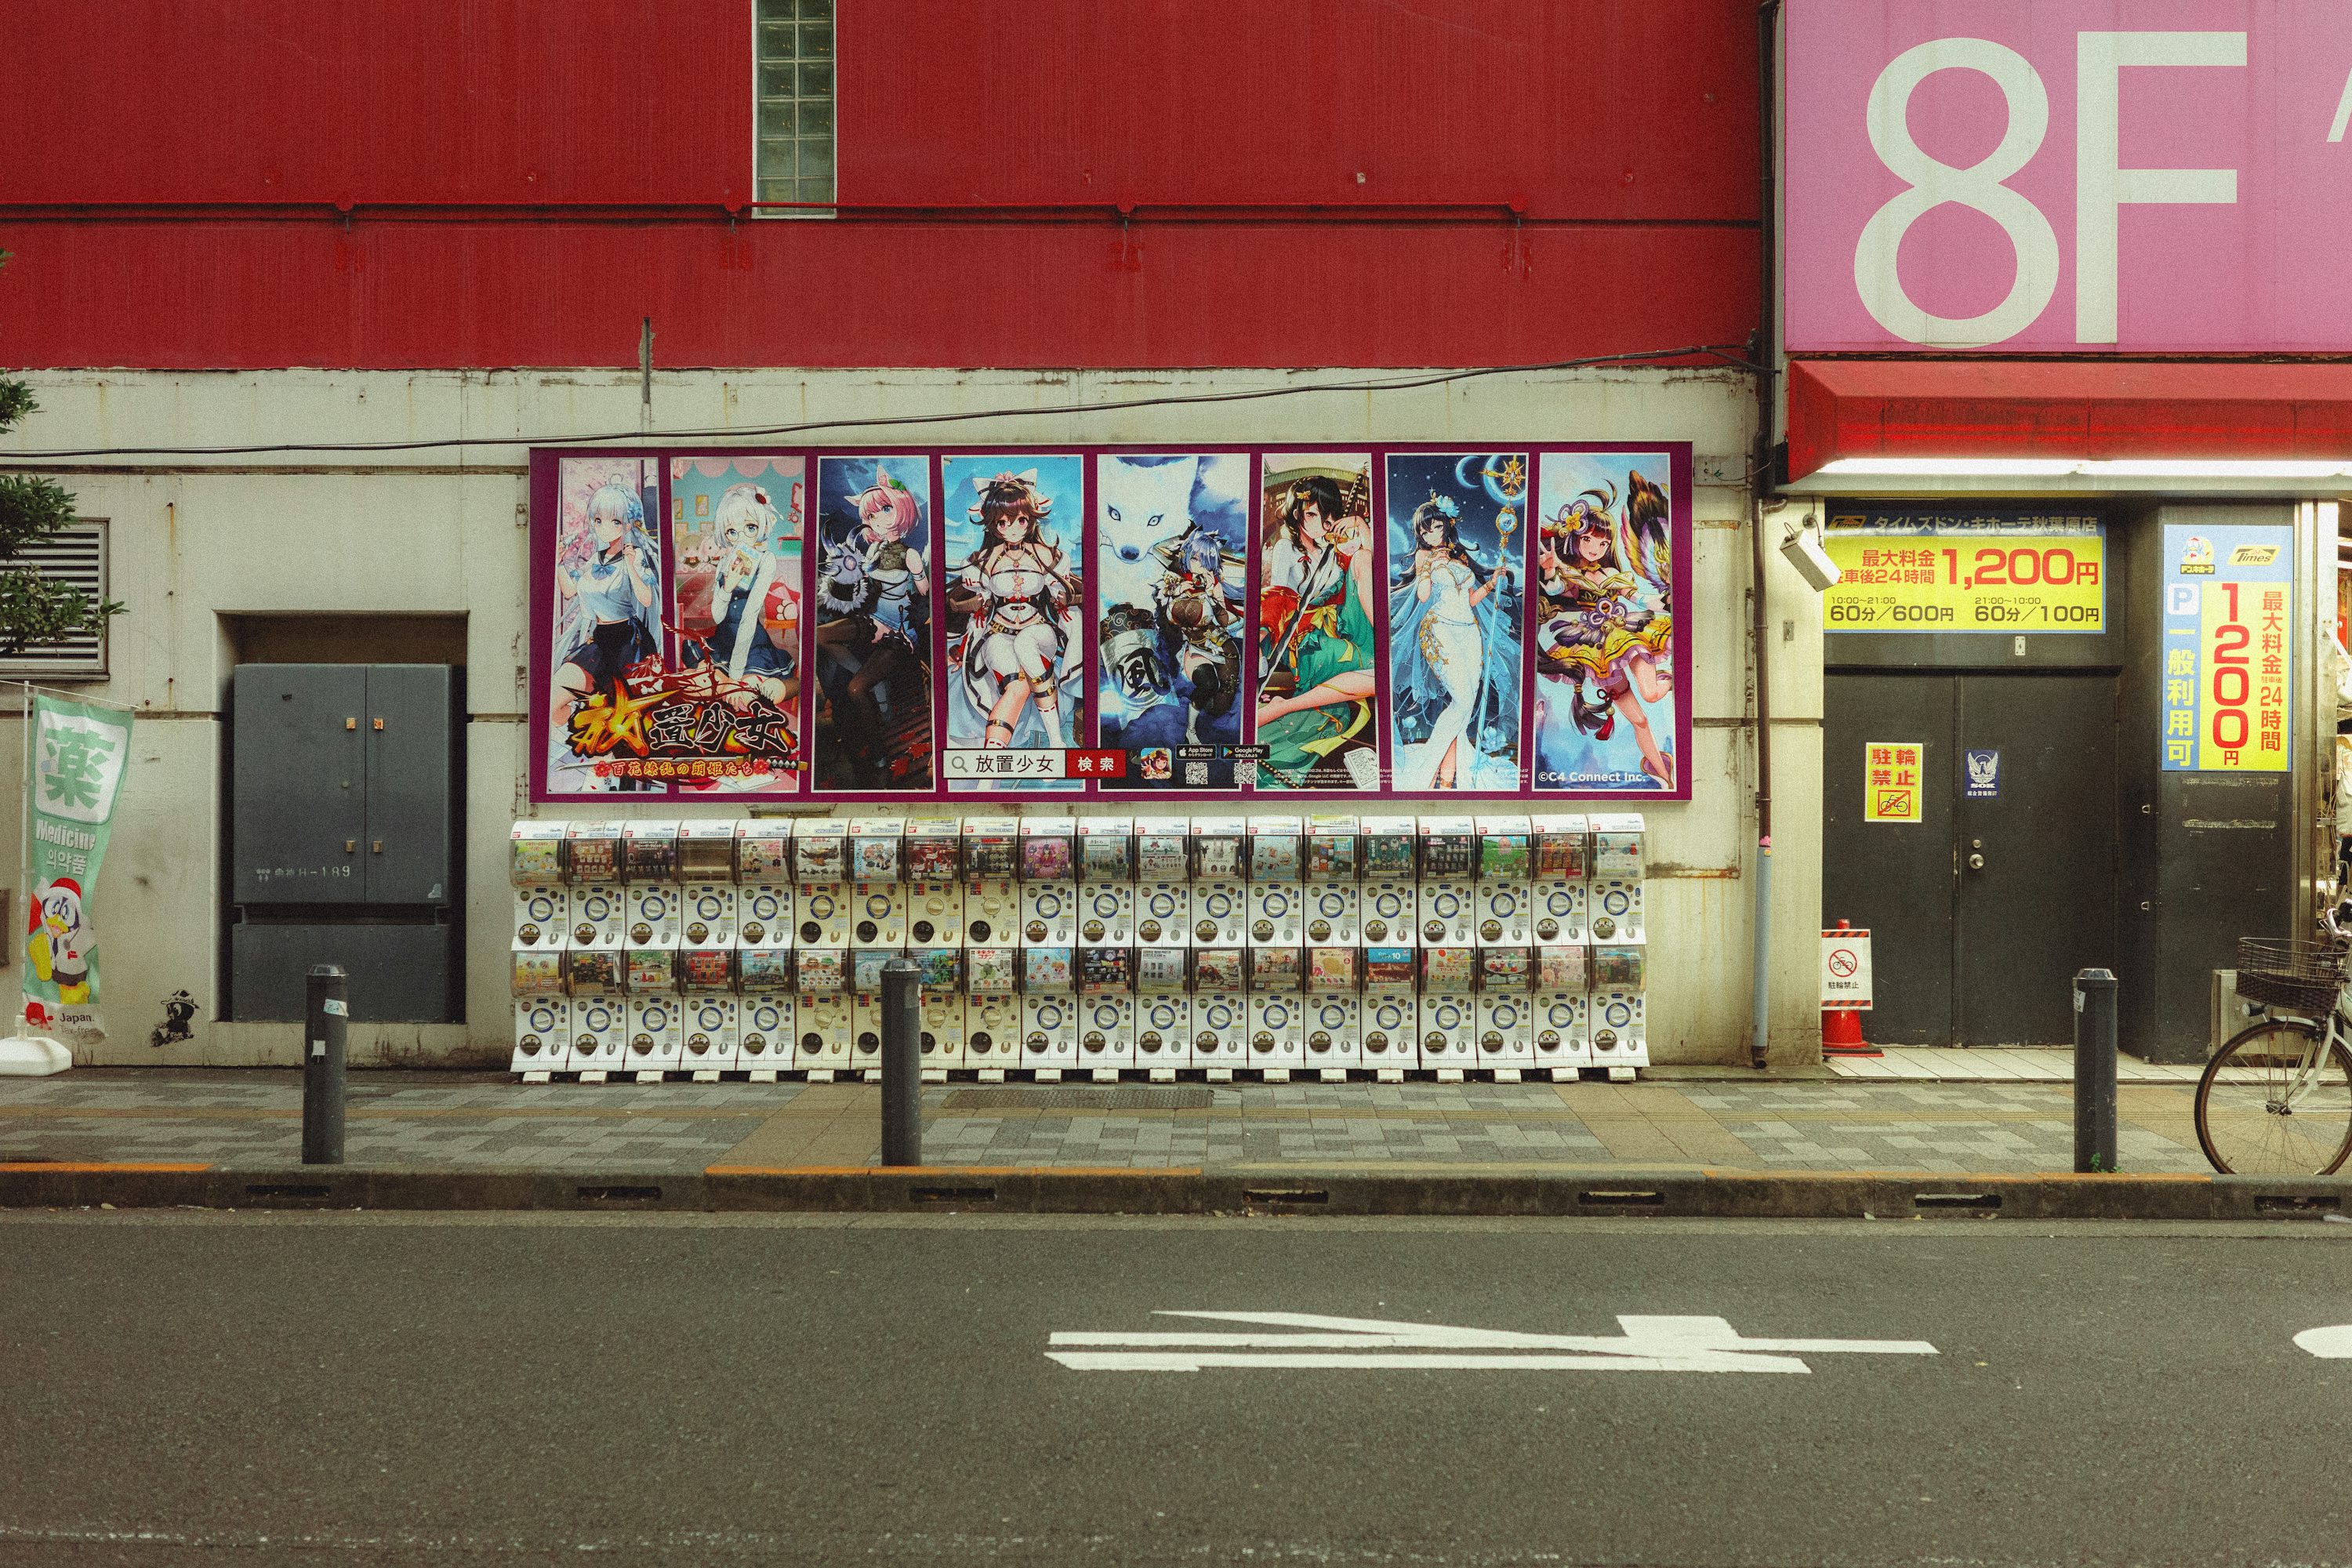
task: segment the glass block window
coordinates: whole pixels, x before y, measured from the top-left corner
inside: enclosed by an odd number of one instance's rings
[[[832,204],[835,200],[835,0],[757,0],[755,17],[757,184],[760,202]]]

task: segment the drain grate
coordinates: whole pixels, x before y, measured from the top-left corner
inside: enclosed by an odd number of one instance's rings
[[[1202,1086],[1140,1086],[968,1088],[951,1090],[941,1104],[945,1110],[1057,1109],[1112,1110],[1202,1109],[1215,1104],[1213,1091]]]

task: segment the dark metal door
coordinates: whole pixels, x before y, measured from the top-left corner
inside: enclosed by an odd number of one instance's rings
[[[1958,675],[1952,788],[1958,796],[1955,1039],[1966,1046],[2064,1044],[2073,1037],[2072,978],[2083,967],[2115,967],[2117,681],[2111,674]],[[1998,752],[1998,793],[1971,797],[1967,773],[1969,753]]]
[[[359,903],[366,898],[362,718],[365,705],[363,668],[340,665],[243,665],[233,676],[232,902]]]
[[[1948,674],[1830,674],[1826,679],[1824,733],[1822,911],[1826,927],[1843,920],[1872,931],[1876,1006],[1864,1021],[1867,1036],[1874,1044],[1943,1045],[1953,1040],[1955,930],[1953,754],[1955,678]],[[1923,744],[1919,823],[1888,823],[1864,820],[1864,761],[1867,746],[1874,742]]]
[[[450,901],[454,802],[452,785],[452,668],[447,666],[378,665],[366,668],[367,716],[362,731],[366,746],[367,897],[371,903],[443,904]]]

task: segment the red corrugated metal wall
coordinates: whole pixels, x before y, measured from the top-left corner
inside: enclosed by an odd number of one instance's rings
[[[1753,6],[1742,0],[838,0],[840,217],[730,220],[751,193],[751,0],[0,0],[0,33],[15,88],[0,153],[0,362],[170,367],[621,365],[634,363],[639,318],[655,318],[662,365],[1222,366],[1522,363],[1743,339],[1753,329],[1757,234]]]

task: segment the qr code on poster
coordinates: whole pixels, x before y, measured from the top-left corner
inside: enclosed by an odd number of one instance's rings
[[[1208,763],[1202,762],[1187,762],[1184,765],[1184,784],[1191,787],[1205,787],[1210,784]]]

